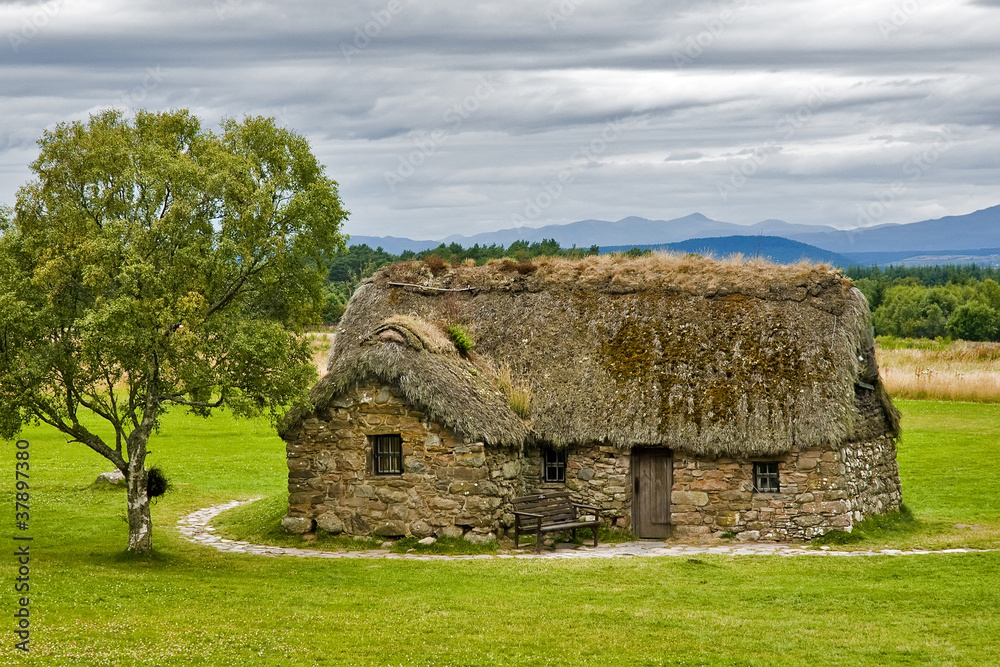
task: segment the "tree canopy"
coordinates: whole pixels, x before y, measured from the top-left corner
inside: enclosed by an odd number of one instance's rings
[[[40,137],[40,155],[30,166],[36,177],[19,190],[14,209],[0,212],[0,437],[13,438],[29,421],[42,420],[108,459],[127,476],[130,551],[146,551],[152,547],[147,491],[146,444],[165,408],[178,404],[202,414],[225,405],[238,415],[278,414],[290,404],[307,400],[307,389],[315,377],[308,341],[298,334],[302,325],[319,319],[324,299],[325,259],[345,249],[340,227],[347,216],[334,181],[328,179],[304,138],[260,117],[223,121],[220,133],[204,130],[197,118],[184,110],[160,113],[140,112],[132,119],[114,110],[98,113],[85,122],[64,123]],[[106,439],[85,424],[84,413],[94,413],[108,424],[113,437]]]

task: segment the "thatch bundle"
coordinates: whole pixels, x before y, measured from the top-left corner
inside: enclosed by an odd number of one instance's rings
[[[792,266],[660,254],[633,259],[610,255],[577,261],[546,259],[536,263],[494,262],[485,266],[444,268],[414,262],[386,267],[356,291],[342,320],[326,377],[314,388],[313,401],[320,406],[353,385],[377,380],[397,385],[410,401],[465,437],[500,445],[518,445],[531,438],[557,446],[601,442],[625,449],[637,445],[659,445],[707,456],[781,454],[793,446],[827,446],[896,432],[898,416],[880,385],[864,297],[843,277],[825,266]],[[532,392],[532,413],[526,421],[511,411],[491,369],[507,363]],[[472,333],[477,346],[464,357],[447,340],[448,326],[458,324]]]

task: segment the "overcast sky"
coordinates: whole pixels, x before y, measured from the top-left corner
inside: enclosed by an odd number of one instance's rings
[[[433,238],[513,227],[637,216],[666,220],[698,211],[717,220],[748,224],[768,218],[847,227],[963,214],[1000,203],[1000,0],[794,0],[651,1],[637,0],[511,0],[469,3],[441,0],[380,0],[356,2],[220,0],[60,0],[32,2],[0,2],[0,203],[13,204],[43,129],[107,108],[190,109],[213,128],[221,118],[265,114],[307,137],[351,211],[348,233]]]

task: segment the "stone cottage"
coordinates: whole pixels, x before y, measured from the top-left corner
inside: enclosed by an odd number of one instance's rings
[[[288,530],[388,536],[462,535],[474,541],[498,537],[513,526],[510,499],[527,493],[568,489],[579,502],[600,507],[602,521],[645,537],[731,535],[748,540],[806,539],[832,530],[848,530],[865,516],[899,509],[901,493],[895,454],[899,417],[879,379],[866,301],[848,279],[827,267],[806,264],[791,266],[657,254],[638,258],[608,256],[453,267],[413,262],[386,267],[364,283],[351,299],[334,343],[327,374],[312,391],[313,408],[293,411],[282,426],[289,466],[289,509],[283,524]]]

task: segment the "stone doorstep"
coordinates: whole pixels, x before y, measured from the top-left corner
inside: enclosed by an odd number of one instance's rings
[[[504,552],[493,555],[485,554],[473,555],[397,554],[383,550],[337,552],[259,545],[221,538],[210,533],[209,522],[223,511],[261,498],[245,501],[235,501],[198,510],[178,520],[178,530],[187,541],[206,545],[223,552],[276,557],[281,556],[327,558],[365,558],[423,560],[463,560],[501,558],[603,558],[669,556],[686,556],[700,554],[742,556],[898,556],[996,552],[1000,549],[980,549],[954,548],[937,551],[917,550],[908,551],[892,549],[861,551],[835,551],[826,546],[814,551],[803,544],[746,542],[737,544],[693,545],[651,541],[602,544],[597,547],[570,545],[577,548],[560,549],[564,544],[557,545],[557,550],[536,555],[533,550]]]

